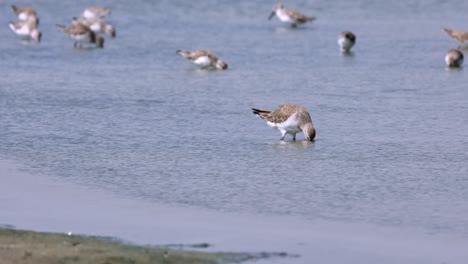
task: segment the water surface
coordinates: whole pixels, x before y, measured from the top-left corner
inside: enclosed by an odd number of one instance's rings
[[[14,160],[33,173],[47,175],[96,190],[108,191],[121,197],[172,206],[185,206],[222,212],[249,213],[273,217],[288,216],[304,219],[414,229],[427,234],[440,234],[468,239],[468,137],[467,76],[464,69],[447,70],[444,63],[445,52],[458,44],[441,31],[442,26],[463,29],[467,1],[415,1],[396,3],[384,1],[337,1],[284,3],[305,13],[319,17],[313,23],[294,29],[283,26],[276,19],[266,20],[273,3],[267,1],[203,1],[195,3],[180,1],[161,1],[101,2],[114,10],[108,21],[117,28],[117,39],[107,39],[103,50],[74,50],[72,41],[55,28],[56,23],[66,24],[87,5],[83,2],[38,1],[34,4],[40,16],[43,41],[38,45],[23,45],[6,26],[0,29],[1,42],[0,115],[0,158]],[[317,130],[316,142],[312,144],[302,140],[281,142],[279,132],[269,129],[265,123],[250,113],[250,107],[272,109],[286,101],[303,105],[309,110]],[[227,71],[200,70],[175,54],[176,49],[210,49],[230,65]],[[342,30],[353,30],[357,36],[357,44],[350,57],[339,54],[336,37]],[[15,17],[4,4],[0,24],[5,25]]]

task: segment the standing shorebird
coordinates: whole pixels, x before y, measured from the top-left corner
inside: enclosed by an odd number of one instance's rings
[[[271,13],[268,18],[270,21],[274,15],[276,15],[280,21],[290,24],[293,28],[300,24],[306,23],[306,22],[315,20],[315,17],[312,17],[304,15],[296,11],[295,11],[285,8],[283,4],[279,3],[278,3],[273,6],[273,9]]]
[[[42,35],[42,33],[38,30],[37,23],[37,18],[34,16],[29,16],[28,19],[15,22],[11,21],[8,26],[18,35],[23,39],[26,40],[31,40],[31,39],[37,42],[40,42]]]
[[[72,22],[73,25],[80,24],[82,24],[89,27],[90,29],[96,33],[105,33],[109,35],[110,37],[115,38],[116,34],[115,28],[111,25],[102,19],[100,18],[91,18],[87,19],[82,16],[80,17],[73,17]]]
[[[190,52],[190,51],[177,50],[176,53],[185,58],[189,60],[193,63],[205,68],[208,67],[215,67],[215,68],[224,70],[227,69],[228,65],[226,63],[219,59],[212,53],[206,50],[198,50]]]
[[[356,35],[349,31],[343,31],[345,32],[341,32],[338,37],[338,43],[342,52],[345,53],[349,53],[352,47],[355,45],[356,41]]]
[[[57,25],[58,28],[62,30],[65,34],[69,35],[74,41],[75,39],[74,47],[81,47],[83,43],[84,44],[89,43],[94,44],[99,48],[103,48],[104,42],[104,38],[103,38],[94,32],[88,27],[82,24],[78,23],[75,25],[71,25],[67,26],[63,25]]]
[[[460,48],[466,48],[468,45],[468,32],[461,31],[457,30],[453,30],[445,28],[443,28],[443,32],[444,31],[451,37],[456,40],[460,42],[461,44]]]
[[[445,61],[448,67],[461,67],[463,63],[464,57],[463,53],[460,51],[456,49],[452,49],[448,51],[445,57]]]
[[[281,140],[284,140],[286,134],[292,135],[294,141],[296,138],[296,134],[302,131],[306,139],[310,141],[314,141],[316,134],[310,115],[303,106],[298,105],[290,103],[287,103],[282,105],[274,111],[263,110],[252,108],[254,114],[267,121],[267,123],[270,127],[278,129],[282,135]]]

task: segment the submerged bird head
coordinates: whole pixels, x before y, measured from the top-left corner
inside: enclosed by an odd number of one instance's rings
[[[300,111],[302,112],[297,113],[297,118],[299,122],[299,126],[302,131],[303,131],[304,135],[308,141],[314,141],[315,135],[316,137],[316,132],[314,127],[309,113],[305,111]]]
[[[306,123],[302,128],[304,135],[308,141],[314,141],[315,135],[316,137],[316,132],[314,127],[313,127],[312,123]]]
[[[215,65],[216,68],[224,70],[228,68],[228,65],[224,62],[221,60],[217,60],[217,61]]]
[[[284,8],[283,4],[282,3],[278,3],[274,5],[272,11],[269,16],[268,19],[271,20],[274,15],[275,15],[277,10]]]

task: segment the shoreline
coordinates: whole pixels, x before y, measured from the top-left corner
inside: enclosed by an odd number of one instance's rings
[[[117,264],[121,263],[158,264],[195,263],[201,264],[222,263],[242,263],[248,261],[253,261],[264,258],[277,257],[287,257],[286,253],[247,253],[203,252],[191,250],[177,249],[173,249],[169,247],[153,246],[142,246],[127,244],[111,238],[41,232],[11,229],[11,227],[0,227],[0,256],[3,263],[9,263],[26,264],[30,263],[39,264],[62,263],[72,262],[76,264],[95,263],[110,263]]]
[[[11,224],[20,229],[44,231],[45,232],[83,234],[94,236],[109,236],[118,238],[127,243],[141,245],[159,245],[204,244],[210,247],[196,248],[196,251],[214,252],[285,252],[289,256],[299,256],[294,258],[274,258],[266,260],[256,260],[256,264],[271,263],[284,263],[293,264],[318,262],[325,263],[346,263],[350,262],[369,263],[449,263],[453,264],[464,263],[468,256],[468,241],[464,238],[448,235],[430,235],[413,229],[380,227],[364,224],[338,223],[322,221],[316,221],[286,216],[267,216],[247,214],[218,212],[188,207],[175,207],[152,203],[136,199],[126,199],[104,191],[99,191],[51,177],[40,175],[29,175],[18,170],[15,162],[0,160],[0,173],[2,180],[0,187],[0,224]]]

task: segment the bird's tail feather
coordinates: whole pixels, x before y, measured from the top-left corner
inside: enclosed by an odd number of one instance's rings
[[[266,118],[264,117],[269,114],[272,111],[258,109],[254,108],[252,108],[253,114],[257,115],[262,118]]]
[[[189,58],[190,54],[190,52],[182,50],[177,50],[176,53],[185,58]]]
[[[452,34],[453,30],[447,28],[443,28],[443,32],[444,31],[450,35]]]

